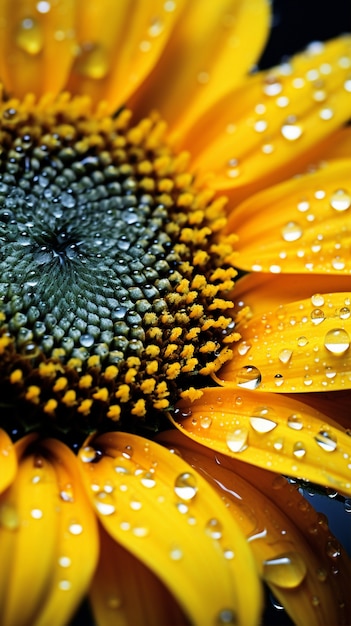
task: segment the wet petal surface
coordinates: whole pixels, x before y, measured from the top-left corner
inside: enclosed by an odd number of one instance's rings
[[[2,565],[0,575],[0,601],[2,609],[2,624],[6,626],[34,624],[44,626],[48,624],[65,625],[87,591],[97,559],[97,536],[95,519],[89,503],[83,490],[75,458],[72,452],[58,441],[49,440],[40,443],[30,436],[19,441],[16,445],[19,466],[15,481],[0,497],[0,557]]]
[[[108,534],[152,570],[172,592],[194,624],[201,625],[225,624],[227,618],[238,624],[255,624],[260,610],[260,591],[251,555],[245,540],[220,499],[204,479],[195,472],[177,455],[155,443],[136,436],[119,433],[109,433],[92,440],[80,451],[81,466],[87,481],[92,503],[101,522]],[[236,556],[232,559],[227,559],[223,551],[230,545]],[[245,590],[241,585],[243,574],[245,578]]]
[[[185,439],[179,432],[169,431],[159,436],[164,445],[176,446],[186,461],[206,478],[218,491],[226,503],[227,507],[244,532],[254,555],[259,572],[281,604],[285,607],[294,623],[300,625],[323,625],[349,623],[351,614],[351,604],[348,587],[351,570],[350,560],[329,529],[325,517],[317,513],[298,491],[296,485],[292,485],[283,477],[220,455],[213,455],[212,451]]]
[[[297,477],[330,487],[346,494],[351,494],[351,478],[350,437],[344,429],[336,427],[333,422],[328,421],[328,416],[294,399],[278,394],[262,393],[248,390],[244,388],[227,388],[215,388],[205,389],[202,398],[192,403],[179,402],[175,411],[173,422],[183,434],[211,449],[237,459],[275,472]]]

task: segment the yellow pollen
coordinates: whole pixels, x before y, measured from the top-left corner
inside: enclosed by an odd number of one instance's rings
[[[99,389],[94,393],[93,394],[93,398],[97,400],[100,400],[104,402],[107,402],[109,395],[108,389],[104,387]]]
[[[79,387],[83,389],[84,388],[90,388],[92,385],[93,379],[91,375],[89,374],[87,374],[79,378]]]
[[[46,414],[53,415],[58,405],[58,403],[55,399],[51,398],[45,404],[43,409]]]
[[[23,374],[22,370],[18,369],[15,369],[10,375],[10,380],[12,384],[15,384],[21,382],[23,379]]]
[[[29,386],[27,391],[25,395],[26,399],[27,400],[34,404],[38,404],[40,400],[40,395],[41,391],[40,387],[34,385],[30,385],[32,386]]]
[[[66,377],[61,377],[57,379],[53,389],[55,392],[59,392],[62,391],[67,387],[68,381]]]
[[[91,399],[87,399],[83,400],[77,409],[77,411],[81,414],[85,415],[89,415],[90,413],[93,402]]]
[[[70,389],[64,395],[61,400],[66,406],[71,407],[76,403],[76,393],[74,390]]]

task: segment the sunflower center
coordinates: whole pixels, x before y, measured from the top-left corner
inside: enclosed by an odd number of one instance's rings
[[[163,138],[164,125],[156,116],[130,127],[130,113],[124,110],[115,118],[104,115],[102,108],[92,113],[86,100],[62,98],[36,103],[30,99],[2,103],[0,173],[0,374],[1,396],[12,414],[25,415],[26,427],[67,429],[73,426],[86,432],[111,419],[123,429],[141,421],[154,428],[157,415],[172,406],[180,395],[197,394],[190,386],[190,374],[210,375],[231,355],[228,346],[233,340],[233,320],[226,311],[232,307],[226,296],[233,286],[232,247],[219,235],[226,219],[223,213],[224,199],[214,197],[210,190],[198,186],[187,169],[187,154],[174,155]]]

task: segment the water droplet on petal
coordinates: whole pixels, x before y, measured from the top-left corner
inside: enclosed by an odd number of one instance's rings
[[[288,427],[289,427],[295,430],[300,430],[303,428],[303,424],[301,416],[298,414],[293,414],[288,417],[287,423]]]
[[[351,206],[351,194],[346,191],[342,189],[339,189],[334,192],[330,198],[330,204],[333,209],[339,212],[347,211]]]
[[[263,576],[266,582],[274,584],[282,588],[295,588],[301,584],[305,577],[307,572],[305,561],[299,553],[293,552],[288,552],[263,562]]]
[[[340,544],[334,539],[332,539],[327,542],[326,547],[326,552],[328,557],[332,559],[336,559],[341,556],[341,551]]]
[[[173,547],[172,547],[169,553],[170,557],[172,560],[177,561],[181,560],[183,556],[183,552],[179,547],[175,546]]]
[[[344,329],[339,328],[333,329],[327,332],[324,341],[324,345],[328,351],[334,355],[339,356],[345,353],[349,349],[350,345],[350,338],[347,332]]]
[[[311,296],[311,302],[314,307],[320,307],[324,306],[325,302],[324,297],[320,294],[315,294]]]
[[[101,452],[90,446],[85,446],[79,450],[78,456],[83,463],[88,463],[97,461],[102,456]]]
[[[282,228],[281,233],[283,239],[288,242],[292,242],[296,241],[301,238],[301,237],[303,233],[301,226],[297,223],[292,221],[290,221]]]
[[[339,312],[339,315],[340,319],[344,319],[342,320],[348,319],[350,318],[351,312],[349,308],[347,307],[342,307]]]
[[[83,532],[83,528],[81,524],[74,522],[70,524],[68,528],[69,532],[73,535],[79,535]]]
[[[260,385],[261,381],[261,374],[257,367],[251,366],[243,366],[237,374],[236,379],[237,385],[244,388],[249,389],[256,389]]]
[[[141,484],[145,487],[149,489],[153,488],[156,484],[156,481],[152,473],[148,471],[145,471],[140,480]]]
[[[317,325],[323,322],[325,318],[325,315],[322,309],[318,308],[314,309],[313,309],[310,316],[313,324]]]
[[[235,612],[230,609],[224,609],[220,611],[220,612],[217,619],[216,626],[236,626],[238,622],[237,623],[237,618]]]
[[[290,360],[292,356],[292,350],[287,349],[283,349],[279,354],[278,357],[281,362],[285,364],[287,364]]]
[[[28,17],[22,20],[16,33],[15,40],[18,47],[28,54],[34,56],[41,52],[43,45],[43,34],[41,26],[36,20]]]
[[[263,91],[266,95],[271,96],[275,96],[279,94],[282,90],[283,88],[281,83],[278,78],[272,75],[270,77],[269,75],[265,78],[264,82]]]
[[[329,452],[333,452],[337,447],[337,441],[336,437],[326,430],[321,430],[314,438],[316,442],[324,451]]]
[[[77,71],[83,76],[97,80],[104,78],[108,72],[109,68],[109,58],[107,52],[102,46],[92,43],[82,45],[82,47],[77,62]]]
[[[220,523],[218,519],[212,518],[207,522],[205,530],[206,530],[206,533],[210,535],[213,539],[220,539],[222,536],[222,530],[223,530],[221,522]]]
[[[193,473],[185,472],[179,475],[178,475],[175,481],[174,490],[177,496],[183,500],[188,501],[193,499],[196,495],[198,489],[197,486],[196,476]]]
[[[295,141],[301,137],[303,131],[301,127],[296,122],[296,118],[293,116],[289,116],[281,128],[281,133],[286,140],[291,141]]]
[[[31,510],[31,517],[34,519],[38,519],[38,520],[42,518],[43,516],[43,511],[40,509],[36,508]]]
[[[211,417],[207,416],[203,416],[200,420],[200,427],[206,430],[212,425],[212,421]]]
[[[254,430],[259,433],[264,434],[272,431],[277,426],[277,422],[272,418],[276,416],[275,415],[273,410],[269,408],[265,407],[260,407],[255,409],[252,416],[249,419],[251,425]]]
[[[70,567],[71,563],[71,561],[70,557],[65,556],[61,556],[60,558],[59,556],[58,563],[59,565],[64,568]]]
[[[304,457],[306,453],[306,449],[304,444],[301,442],[296,442],[293,447],[293,454],[295,457],[300,459]]]
[[[226,436],[226,443],[230,451],[235,453],[244,451],[247,447],[248,437],[248,428],[239,428],[232,431],[228,432]]]

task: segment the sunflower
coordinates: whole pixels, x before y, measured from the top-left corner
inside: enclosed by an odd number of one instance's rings
[[[0,444],[0,592],[3,626],[66,625],[87,595],[97,624],[252,625],[261,623],[262,579],[296,624],[350,624],[351,608],[348,585],[351,563],[323,517],[301,494],[300,485],[314,484],[346,497],[351,493],[349,408],[351,380],[350,214],[351,204],[348,118],[351,99],[351,40],[346,36],[318,45],[268,71],[251,71],[264,46],[269,30],[269,3],[264,0],[86,1],[65,0],[12,3],[0,0],[1,151],[0,156],[0,389],[1,393]]]

